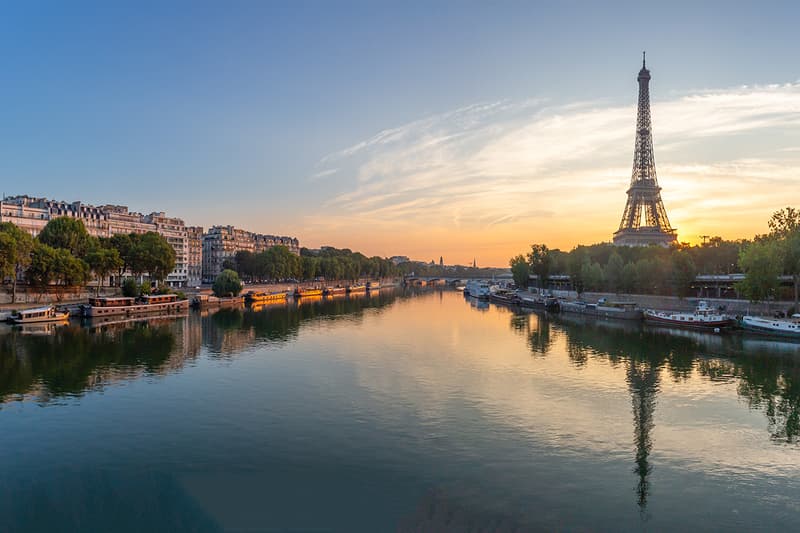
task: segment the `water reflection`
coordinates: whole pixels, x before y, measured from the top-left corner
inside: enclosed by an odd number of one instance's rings
[[[282,345],[296,338],[302,326],[318,320],[332,321],[348,320],[358,324],[366,310],[378,310],[391,304],[399,295],[393,290],[383,290],[379,294],[262,306],[252,310],[225,308],[193,312],[186,315],[129,320],[108,318],[81,323],[74,321],[68,324],[42,324],[35,327],[1,327],[0,332],[0,402],[30,398],[43,403],[62,396],[79,396],[87,391],[100,390],[111,383],[134,379],[147,375],[163,375],[180,369],[205,348],[211,356],[230,357],[258,345]]]
[[[558,315],[532,314],[529,319],[528,341],[532,354],[545,356],[551,349],[550,330],[556,328],[566,333],[566,353],[577,370],[585,367],[593,357],[624,365],[632,405],[635,464],[637,503],[642,511],[646,510],[653,467],[649,459],[654,446],[652,434],[655,427],[654,414],[657,405],[662,369],[675,382],[688,381],[695,374],[712,381],[738,381],[737,393],[747,401],[749,408],[761,410],[766,415],[771,441],[784,444],[797,444],[800,426],[800,345],[795,343],[749,338],[738,335],[722,335],[677,329],[649,328],[626,321],[598,320],[576,315]],[[514,316],[512,330],[521,331],[524,322],[520,316]]]
[[[518,531],[537,521],[526,512],[515,515],[511,497],[530,498],[541,508],[563,507],[543,519],[541,529],[551,529],[572,512],[596,519],[603,504],[619,515],[629,512],[637,523],[644,516],[655,529],[669,529],[665,509],[683,497],[675,480],[713,478],[709,484],[761,477],[766,485],[797,487],[785,477],[795,472],[791,456],[800,432],[800,345],[740,337],[645,328],[633,323],[478,306],[455,293],[425,290],[272,304],[252,308],[193,312],[185,317],[84,325],[72,324],[37,334],[4,327],[0,334],[0,400],[30,399],[53,406],[69,403],[71,410],[35,409],[50,424],[64,412],[74,435],[87,434],[91,445],[93,426],[81,426],[80,415],[118,406],[128,425],[108,423],[102,436],[136,429],[121,460],[138,450],[143,458],[154,449],[180,466],[253,469],[259,486],[269,476],[279,494],[289,480],[308,475],[299,492],[316,485],[320,472],[329,472],[336,491],[349,472],[363,472],[363,493],[376,494],[405,478],[410,505],[397,514],[401,530],[491,530],[491,524]],[[126,381],[181,372],[180,378],[142,380],[155,399],[144,399],[140,389],[70,402],[51,402]],[[28,432],[31,410],[6,408],[5,420]],[[199,416],[194,394],[211,394],[216,400]],[[283,479],[271,477],[289,457],[298,467]],[[149,483],[171,491],[173,486],[149,480],[131,482],[131,493]],[[742,491],[735,496],[766,498],[774,494],[762,489],[762,493]],[[733,440],[732,446],[705,441],[697,436]],[[46,449],[30,457],[29,467],[53,450]],[[747,471],[741,478],[729,474],[735,467]],[[19,494],[17,486],[6,485],[5,494]],[[679,477],[692,468],[703,475]],[[186,446],[207,439],[210,445]],[[94,452],[112,454],[99,445]]]

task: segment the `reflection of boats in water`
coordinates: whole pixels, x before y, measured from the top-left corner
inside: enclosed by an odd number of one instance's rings
[[[369,291],[379,291],[381,288],[381,284],[378,282],[368,282],[366,285],[366,290]]]
[[[55,322],[66,322],[69,318],[69,312],[56,310],[55,306],[46,306],[36,308],[26,309],[18,311],[16,315],[12,315],[9,319],[16,324],[29,324]]]
[[[276,308],[280,307],[284,307],[288,304],[288,300],[285,298],[281,300],[276,300],[254,303],[250,305],[250,310],[254,312],[259,312],[263,310]]]
[[[786,319],[752,316],[743,316],[739,322],[739,325],[748,332],[765,335],[790,338],[800,340],[800,314],[795,314],[790,318]]]
[[[57,329],[67,325],[67,320],[62,320],[64,321],[52,322],[28,323],[17,326],[19,332],[28,335],[50,335],[55,333]]]
[[[150,316],[126,317],[114,316],[85,318],[84,324],[90,329],[98,328],[103,326],[118,325],[130,325],[146,323],[147,324],[162,324],[169,323],[179,318],[188,318],[189,315],[188,310],[181,313],[173,313],[156,316]]]
[[[719,312],[709,307],[705,301],[700,301],[694,313],[650,310],[650,309],[644,311],[644,318],[647,323],[658,325],[664,325],[676,327],[698,329],[718,329],[727,328],[733,326],[734,322],[730,317]]]
[[[467,299],[471,307],[475,308],[481,311],[488,311],[489,308],[489,304],[488,300],[471,297]]]

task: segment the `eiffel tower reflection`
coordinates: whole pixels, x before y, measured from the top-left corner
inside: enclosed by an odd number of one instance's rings
[[[646,508],[650,487],[649,477],[653,468],[649,461],[649,457],[653,446],[651,433],[654,427],[653,417],[656,404],[656,399],[659,388],[659,376],[658,367],[650,361],[638,361],[629,359],[626,378],[631,396],[634,427],[634,443],[636,447],[635,464],[634,472],[639,478],[636,490],[637,494],[637,504],[643,512]]]

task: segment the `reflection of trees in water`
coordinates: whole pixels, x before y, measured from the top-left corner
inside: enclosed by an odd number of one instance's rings
[[[102,386],[105,382],[134,377],[142,372],[157,373],[161,371],[172,354],[176,345],[175,332],[171,324],[140,323],[103,326],[94,331],[72,325],[59,328],[51,335],[29,336],[15,330],[0,336],[0,399],[5,401],[9,395],[35,393],[44,401],[50,397],[79,394],[88,389]]]
[[[360,324],[366,311],[379,312],[397,299],[397,294],[393,291],[383,291],[378,294],[353,295],[345,297],[323,298],[313,300],[306,298],[299,301],[259,306],[254,309],[220,309],[203,317],[203,343],[215,354],[234,354],[257,344],[283,344],[297,338],[300,330],[303,326],[320,321],[348,321]]]
[[[660,387],[659,382],[662,370],[675,381],[688,380],[694,372],[710,380],[719,381],[738,380],[738,395],[748,399],[750,407],[762,409],[767,416],[771,438],[775,441],[797,443],[800,432],[800,360],[796,350],[789,348],[785,354],[775,353],[776,346],[754,347],[748,340],[735,335],[723,336],[681,330],[643,329],[639,324],[607,323],[566,314],[558,320],[567,323],[567,353],[576,366],[586,365],[593,358],[606,359],[613,365],[625,365],[626,378],[631,396],[634,427],[635,463],[634,471],[638,477],[637,502],[644,511],[649,493],[649,475],[653,469],[648,459],[654,445],[651,436],[654,425],[654,412]],[[717,353],[734,359],[709,358],[700,354]]]
[[[365,298],[346,298],[322,301],[308,305],[282,305],[256,313],[239,309],[220,309],[211,314],[191,313],[188,318],[155,318],[136,321],[105,324],[88,328],[72,325],[55,328],[49,335],[26,335],[21,330],[9,328],[5,334],[0,334],[0,402],[6,401],[9,396],[34,394],[41,402],[53,397],[78,394],[101,387],[106,383],[126,379],[134,379],[144,373],[165,373],[183,366],[186,357],[195,357],[202,343],[216,353],[234,353],[255,344],[257,340],[283,343],[295,337],[303,324],[315,320],[359,320],[367,309],[382,309],[396,299],[393,294]]]
[[[533,354],[543,356],[549,352],[554,342],[554,338],[551,334],[551,326],[549,320],[537,314],[529,314],[529,320],[531,321],[530,330],[528,337],[528,346]]]

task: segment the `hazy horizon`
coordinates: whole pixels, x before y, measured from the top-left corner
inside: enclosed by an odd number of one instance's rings
[[[794,26],[800,12],[794,3],[707,4],[673,3],[668,6],[500,3],[373,5],[369,3],[228,3],[182,2],[123,5],[86,2],[68,4],[7,5],[0,32],[7,81],[0,89],[5,102],[0,157],[2,192],[97,204],[124,204],[139,212],[164,211],[193,225],[231,224],[251,231],[299,237],[302,247],[329,245],[381,256],[404,255],[423,261],[500,266],[535,242],[562,249],[609,240],[618,226],[631,173],[640,51],[647,49],[656,165],[664,204],[680,241],[698,243],[704,234],[736,240],[767,232],[767,219],[776,210],[797,203],[795,184],[800,172],[800,70]]]

